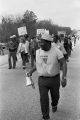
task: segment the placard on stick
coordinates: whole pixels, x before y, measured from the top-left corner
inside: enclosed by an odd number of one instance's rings
[[[22,26],[24,27],[19,27],[18,30],[19,37],[20,36],[27,34],[27,31],[26,26]]]

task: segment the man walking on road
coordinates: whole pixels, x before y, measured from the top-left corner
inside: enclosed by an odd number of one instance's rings
[[[61,82],[63,87],[67,86],[66,85],[66,81],[67,67],[64,57],[61,51],[56,47],[51,45],[52,39],[50,35],[48,34],[43,34],[41,38],[40,45],[40,50],[39,48],[36,52],[36,65],[33,69],[29,71],[28,76],[31,76],[34,71],[37,70],[38,74],[39,74],[38,83],[40,95],[40,101],[42,114],[43,116],[42,115],[42,120],[50,120],[49,111],[49,99],[48,92],[50,91],[52,103],[51,102],[52,108],[52,112],[56,112],[57,111],[57,107],[59,99],[59,95],[60,81],[60,63],[62,66],[62,72],[63,70],[62,80]]]
[[[12,66],[14,70],[16,66],[16,56],[17,48],[18,46],[16,41],[15,43],[16,39],[16,36],[14,35],[10,37],[10,40],[7,45],[7,48],[9,51],[8,57],[9,69],[12,69]],[[13,67],[12,64],[11,57],[13,60]]]

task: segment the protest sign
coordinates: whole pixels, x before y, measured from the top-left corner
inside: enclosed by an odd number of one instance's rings
[[[45,29],[37,29],[37,35],[44,34],[45,33]]]
[[[20,36],[27,34],[26,26],[22,26],[24,27],[19,27],[18,30],[19,37]]]
[[[58,31],[58,35],[59,35],[63,34],[65,37],[66,31]]]

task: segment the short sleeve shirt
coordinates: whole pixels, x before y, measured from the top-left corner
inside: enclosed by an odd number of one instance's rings
[[[60,65],[58,61],[59,59],[63,58],[63,55],[61,51],[57,48],[53,46],[50,47],[52,48],[48,51],[43,51],[42,49],[38,49],[36,52],[36,65],[37,71],[40,76],[53,76],[57,75],[60,71]]]

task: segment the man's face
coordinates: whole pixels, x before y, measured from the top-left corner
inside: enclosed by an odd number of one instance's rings
[[[46,41],[46,40],[41,39],[39,43],[41,47],[47,44]]]
[[[46,40],[42,39],[41,39],[39,43],[40,46],[42,50],[47,51],[48,51],[51,46],[50,47],[50,42]]]

